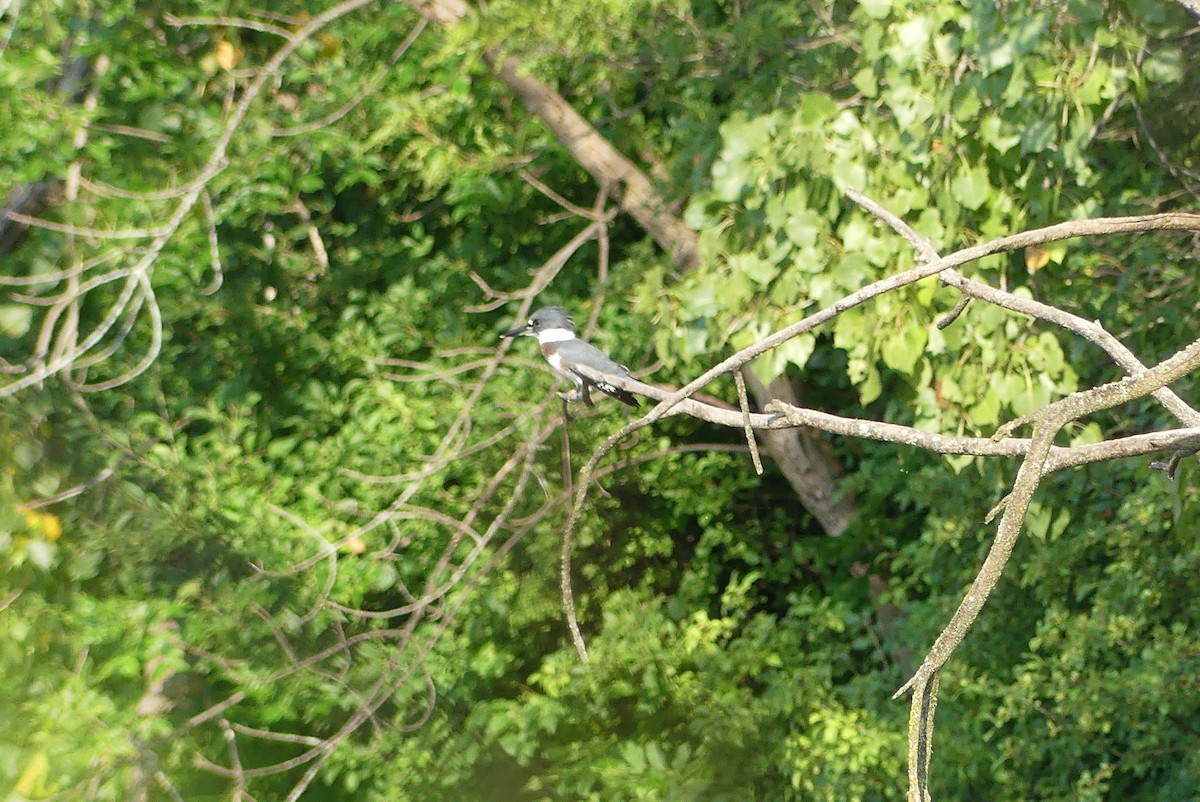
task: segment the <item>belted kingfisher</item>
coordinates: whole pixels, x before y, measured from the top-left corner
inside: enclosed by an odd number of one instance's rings
[[[597,348],[576,337],[571,316],[563,307],[547,306],[535,311],[525,325],[505,333],[500,337],[534,336],[539,340],[542,354],[557,374],[572,381],[576,387],[576,394],[568,400],[582,400],[590,407],[594,405],[590,397],[590,388],[594,386],[606,394],[634,407],[639,406],[636,398],[630,392],[601,381],[593,381],[575,370],[575,365],[583,366],[594,371],[621,376],[630,376],[628,369],[616,363]]]

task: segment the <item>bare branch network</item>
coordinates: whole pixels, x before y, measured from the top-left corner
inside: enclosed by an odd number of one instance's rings
[[[0,399],[59,375],[78,390],[91,391],[113,389],[144,373],[156,360],[162,348],[163,323],[152,283],[153,269],[166,244],[174,237],[193,208],[201,202],[206,213],[214,275],[213,289],[220,284],[221,269],[207,187],[226,167],[229,146],[256,99],[289,58],[306,41],[335,20],[369,4],[373,0],[346,0],[315,16],[290,35],[267,63],[257,70],[228,117],[205,162],[193,180],[183,186],[142,198],[175,202],[162,226],[146,229],[108,231],[65,225],[9,212],[5,216],[15,222],[44,228],[88,240],[126,240],[145,241],[141,247],[118,249],[58,273],[29,279],[0,279],[0,283],[14,285],[66,281],[66,288],[56,296],[23,299],[29,304],[46,306],[34,353],[25,365],[0,364],[0,372],[19,376],[0,387]],[[113,378],[99,382],[88,382],[87,369],[107,360],[120,349],[143,314],[149,318],[150,342],[144,354],[134,365]],[[88,332],[78,330],[82,302],[97,288],[114,283],[120,288],[101,320]],[[131,264],[82,280],[87,272],[114,259],[125,260]],[[193,20],[172,20],[175,25],[193,24]],[[102,196],[106,189],[97,187]]]
[[[587,651],[574,611],[569,579],[572,536],[580,521],[596,467],[620,440],[668,415],[686,414],[723,426],[746,429],[751,451],[755,451],[753,430],[806,427],[834,434],[896,443],[944,454],[1022,457],[1012,491],[998,506],[1003,512],[992,547],[960,605],[910,680],[895,695],[911,694],[908,767],[911,800],[929,801],[928,782],[939,673],[964,639],[999,580],[1023,526],[1032,497],[1044,475],[1069,467],[1151,453],[1170,452],[1174,461],[1200,451],[1200,414],[1167,386],[1200,367],[1200,339],[1153,367],[1148,367],[1096,321],[1090,322],[1048,304],[1023,298],[964,277],[954,268],[985,256],[1078,237],[1153,231],[1200,231],[1200,215],[1180,213],[1073,221],[1004,237],[939,257],[930,243],[896,217],[859,192],[848,189],[847,196],[893,228],[917,249],[922,264],[874,283],[728,357],[683,388],[671,392],[620,376],[596,374],[597,378],[660,401],[642,417],[622,428],[599,446],[581,470],[562,548],[564,603],[571,635],[581,659],[587,661]],[[975,299],[1061,327],[1094,343],[1130,374],[1123,380],[1083,390],[1001,427],[992,438],[941,435],[902,425],[836,416],[774,400],[758,413],[748,411],[744,391],[739,391],[740,411],[697,401],[691,396],[721,375],[737,374],[754,358],[829,321],[853,307],[933,275],[961,291],[965,300]],[[1070,421],[1150,394],[1182,424],[1179,428],[1069,448],[1052,443],[1058,432]],[[1033,428],[1029,440],[1009,436],[1025,424]],[[951,324],[966,306],[961,302],[944,325]]]

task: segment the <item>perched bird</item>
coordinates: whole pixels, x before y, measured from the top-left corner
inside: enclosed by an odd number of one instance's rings
[[[578,372],[577,367],[582,366],[593,371],[620,376],[630,376],[628,369],[616,363],[597,348],[576,337],[571,316],[563,307],[549,306],[536,310],[526,324],[503,334],[502,338],[522,336],[532,336],[538,338],[542,354],[554,371],[575,384],[576,392],[569,400],[583,400],[589,407],[594,406],[589,393],[593,386],[608,395],[634,407],[639,406],[636,398],[629,392],[606,382],[593,380]]]

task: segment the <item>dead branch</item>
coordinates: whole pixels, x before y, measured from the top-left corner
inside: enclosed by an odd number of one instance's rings
[[[693,267],[700,262],[696,234],[671,212],[647,175],[614,147],[558,93],[536,78],[525,73],[519,58],[490,50],[483,57],[511,92],[536,116],[543,122],[583,168],[602,186],[612,186],[624,209],[670,254],[675,264],[682,269]],[[444,26],[458,23],[467,15],[468,7],[460,0],[408,0],[409,4],[428,19]]]
[[[1124,344],[1105,330],[1099,321],[1088,321],[1078,316],[1036,300],[1024,298],[965,277],[956,270],[947,270],[938,275],[941,281],[960,290],[965,298],[978,298],[1000,307],[1046,321],[1078,335],[1102,348],[1128,373],[1146,370],[1144,366]],[[931,243],[917,233],[902,220],[863,194],[853,189],[847,189],[846,196],[884,221],[914,246],[926,262],[936,261],[939,257]],[[1161,387],[1152,394],[1186,426],[1200,426],[1200,414],[1167,387]],[[952,323],[965,306],[965,302],[961,301],[950,314]]]
[[[895,693],[894,698],[911,691],[913,695],[909,729],[910,747],[909,751],[910,799],[929,800],[928,775],[934,722],[933,715],[937,700],[937,675],[966,636],[1000,578],[1015,546],[1031,501],[1043,475],[1054,437],[1067,422],[1145,395],[1180,378],[1200,366],[1200,343],[1199,339],[1154,368],[1116,382],[1073,394],[1031,415],[1020,418],[1000,428],[995,437],[1002,438],[1019,426],[1032,422],[1034,429],[1030,448],[1019,470],[999,524],[996,536],[984,562],[958,608],[911,679]]]
[[[1027,454],[1032,440],[1023,438],[1004,438],[945,435],[905,425],[836,415],[774,400],[762,412],[749,412],[750,426],[757,431],[775,431],[799,427],[805,427],[837,435],[899,444],[940,454],[998,457],[1018,457]],[[1187,447],[1200,432],[1197,426],[1129,436],[1103,442],[1076,446],[1052,446],[1047,461],[1047,472],[1114,459],[1165,452]],[[675,404],[664,416],[682,414],[724,427],[741,429],[745,425],[739,410],[700,401],[688,396]],[[584,370],[585,375],[647,397],[663,401],[673,399],[678,392],[642,382],[629,377]]]

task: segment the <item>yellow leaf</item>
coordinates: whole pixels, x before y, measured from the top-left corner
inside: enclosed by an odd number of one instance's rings
[[[33,755],[12,789],[12,794],[19,798],[31,798],[44,796],[46,789],[46,781],[49,765],[49,761],[45,753],[39,751]]]
[[[48,540],[53,542],[60,538],[62,533],[62,527],[60,519],[55,514],[42,512],[23,505],[17,505],[17,509],[21,512],[27,527],[32,530],[40,533]]]
[[[333,57],[341,50],[341,39],[329,33],[322,33],[317,37],[320,44],[320,57],[327,59]]]
[[[221,40],[216,44],[215,51],[215,57],[219,65],[225,70],[230,71],[234,69],[240,59],[242,52],[240,48],[236,48],[232,43],[227,40]]]
[[[1025,259],[1027,267],[1030,273],[1035,273],[1043,267],[1050,261],[1051,255],[1050,250],[1040,247],[1032,247],[1025,250]]]
[[[44,513],[41,518],[41,528],[47,540],[54,542],[58,540],[62,534],[62,527],[60,519],[57,516],[50,513]]]

